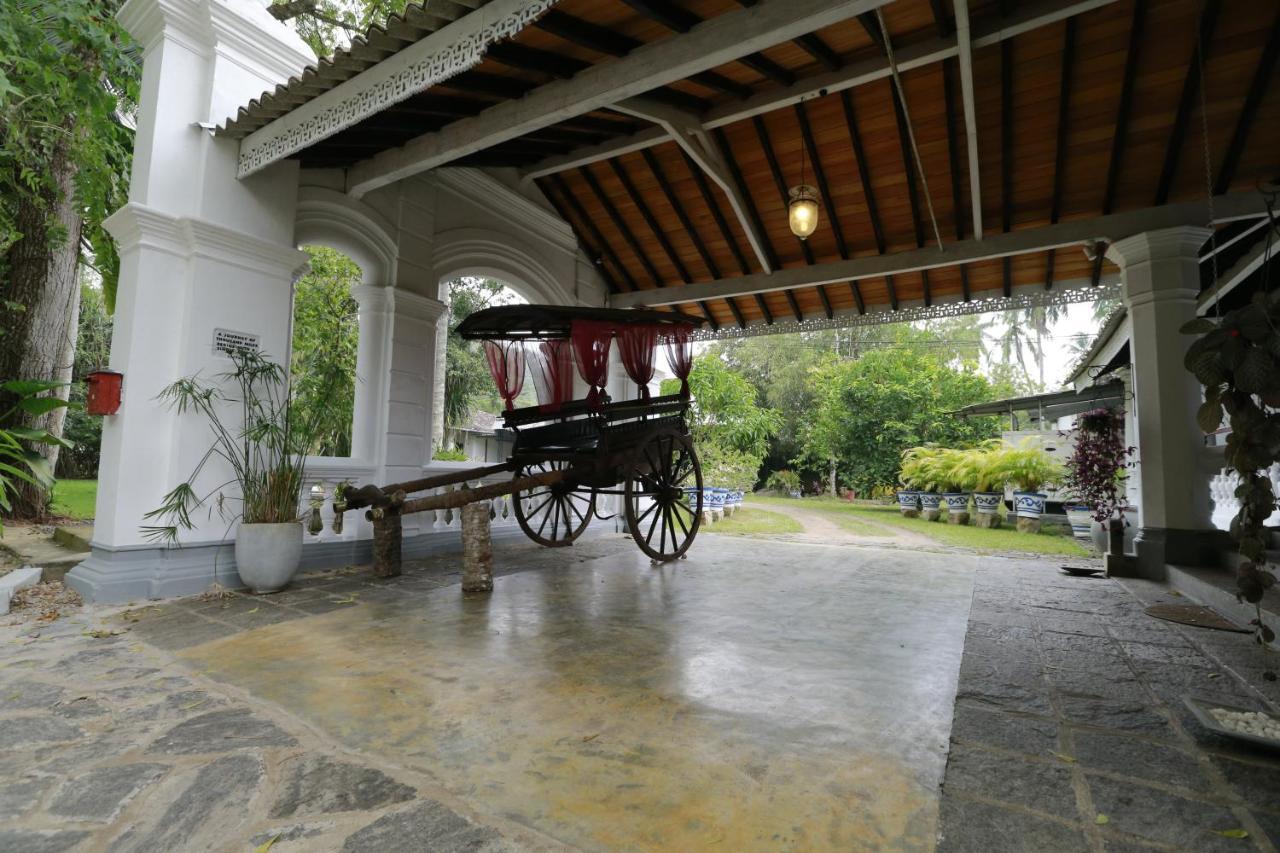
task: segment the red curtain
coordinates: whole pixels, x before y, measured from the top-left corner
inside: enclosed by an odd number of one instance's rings
[[[505,403],[505,408],[511,411],[514,407],[514,402],[523,388],[525,365],[521,343],[514,341],[498,341],[490,340],[483,343],[488,365],[498,391]]]
[[[628,375],[639,386],[641,399],[649,399],[651,395],[647,384],[653,380],[655,351],[659,333],[659,327],[652,325],[631,324],[620,328],[618,332],[618,339],[621,358]]]
[[[689,328],[685,326],[676,326],[666,336],[666,354],[668,365],[673,374],[681,380],[680,396],[686,400],[690,394],[688,380],[693,365],[693,348],[689,336]]]
[[[609,351],[614,331],[614,325],[605,321],[585,320],[573,320],[571,327],[571,339],[579,376],[591,387],[587,400],[592,409],[598,409],[600,405],[600,395],[607,381]]]
[[[540,406],[545,411],[556,411],[566,402],[572,399],[573,367],[572,349],[569,340],[560,339],[541,342],[538,346],[527,350],[528,360]]]

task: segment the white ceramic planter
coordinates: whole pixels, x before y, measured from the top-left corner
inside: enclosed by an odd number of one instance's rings
[[[927,511],[932,510],[936,511],[940,509],[942,499],[942,495],[937,493],[921,492],[919,496],[922,508]]]
[[[957,514],[967,512],[969,508],[970,495],[966,493],[945,493],[943,497],[949,512],[953,514]]]
[[[973,496],[975,506],[977,513],[989,515],[1000,514],[1003,504],[1003,493],[990,493],[976,492]]]
[[[897,492],[897,497],[900,509],[903,512],[919,511],[919,492],[912,490],[902,490]]]
[[[1084,505],[1067,505],[1066,510],[1074,538],[1088,542],[1093,541],[1091,530],[1093,523],[1091,508]]]
[[[303,525],[299,522],[271,524],[242,524],[238,531],[235,543],[237,571],[245,585],[254,593],[261,594],[279,591],[289,583],[299,567],[303,540]]]
[[[1044,511],[1047,495],[1038,493],[1014,491],[1014,504],[1016,518],[1039,519]]]

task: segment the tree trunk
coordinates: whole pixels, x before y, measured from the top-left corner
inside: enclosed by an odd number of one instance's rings
[[[13,379],[71,381],[79,313],[78,261],[82,222],[74,196],[75,164],[68,158],[65,146],[59,146],[50,158],[49,167],[55,187],[43,198],[18,198],[16,205],[16,225],[21,237],[6,253],[7,286],[0,296],[23,309],[0,311],[0,382]],[[43,489],[20,483],[13,498],[13,517],[37,519],[46,515],[49,494]],[[19,413],[1,426],[35,426],[61,437],[66,409],[59,408],[36,418]],[[58,446],[34,448],[56,465]],[[13,406],[14,397],[0,394],[0,414]],[[70,389],[64,387],[54,393],[66,400]]]
[[[837,478],[836,459],[832,457],[829,461],[829,480],[831,493],[833,497],[839,497],[837,490]]]

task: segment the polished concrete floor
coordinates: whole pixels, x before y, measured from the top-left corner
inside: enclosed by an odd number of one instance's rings
[[[706,535],[684,561],[656,568],[622,537],[561,552],[499,546],[496,561],[538,567],[498,577],[493,594],[466,598],[458,587],[405,583],[372,601],[233,634],[186,648],[180,655],[201,672],[279,706],[349,746],[425,772],[478,811],[521,823],[565,843],[587,849],[931,849],[976,557],[775,543]]]

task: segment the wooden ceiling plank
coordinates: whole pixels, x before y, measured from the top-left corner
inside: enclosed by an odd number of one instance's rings
[[[885,276],[1040,252],[1053,248],[1083,246],[1102,240],[1113,241],[1139,232],[1190,224],[1202,224],[1210,220],[1208,201],[1191,201],[1117,213],[1089,219],[1074,219],[1050,225],[999,233],[982,240],[970,239],[949,244],[943,252],[933,247],[783,269],[770,274],[757,274],[684,286],[680,301],[738,295]],[[1215,197],[1213,204],[1215,224],[1265,215],[1265,201],[1258,193],[1244,192]],[[647,291],[636,294],[623,294],[612,301],[619,307],[644,304],[666,304],[662,293]]]
[[[820,285],[815,288],[822,304],[824,313],[828,320],[834,318],[834,310],[828,294],[825,285]]]
[[[815,74],[801,79],[792,86],[758,93],[746,99],[712,107],[702,119],[706,127],[719,127],[783,108],[812,97],[841,92],[891,77],[887,59],[878,57],[850,63],[838,71]],[[1022,6],[1007,18],[995,17],[982,22],[973,35],[973,48],[992,46],[1004,40],[1077,15],[1113,4],[1119,0],[1079,0],[1065,4],[1056,0],[1042,0]],[[563,158],[550,158],[525,171],[524,178],[532,179],[667,142],[671,138],[659,129],[648,129],[596,147],[586,147]],[[900,73],[958,56],[957,38],[949,36],[906,45],[895,52]]]
[[[784,294],[795,318],[799,322],[803,322],[803,315],[797,299],[794,290],[785,290]]]
[[[633,202],[671,263],[684,283],[689,283],[693,280],[687,269],[667,237],[664,231],[646,203],[642,194],[638,192],[627,171],[619,158],[614,158],[609,163],[628,196]]]
[[[764,269],[777,269],[781,267],[778,257],[762,221],[758,210],[751,195],[747,190],[741,171],[723,130],[717,127],[711,134],[733,184],[736,196],[741,199],[752,231],[757,234],[766,255]]]
[[[593,220],[582,207],[576,195],[570,190],[562,175],[551,176],[553,185],[568,204],[570,209],[587,230],[599,251],[601,259],[607,259],[620,274],[625,282],[629,291],[638,291],[639,287],[627,268],[623,266],[609,244],[604,238]]]
[[[740,269],[743,276],[749,275],[750,266],[718,204],[702,170],[682,147],[681,153],[703,200]]]
[[[1063,186],[1065,181],[1067,146],[1070,117],[1071,86],[1075,52],[1076,18],[1066,20],[1064,27],[1064,41],[1060,81],[1055,149],[1055,161],[1050,213],[1050,224],[1056,223],[1060,220]],[[1044,285],[1045,290],[1050,290],[1055,282],[1056,250],[1049,250],[1046,259]],[[1136,0],[1140,6],[1146,0]]]
[[[959,158],[959,147],[957,143],[955,108],[953,95],[954,85],[954,67],[951,60],[943,60],[944,102],[949,169],[956,240],[964,239],[964,227],[963,202]]]
[[[1269,85],[1273,83],[1277,57],[1280,53],[1280,9],[1278,9],[1235,128],[1214,184],[1214,194],[1219,195],[1225,193],[1232,182],[1239,159],[1247,142],[1258,108]]]
[[[603,190],[590,167],[585,167],[579,171],[602,207],[650,277],[654,287],[663,287],[663,281],[660,275],[628,225],[608,196]]]
[[[1167,202],[1186,133],[1187,125],[1195,105],[1202,81],[1201,76],[1202,67],[1207,65],[1207,52],[1212,41],[1220,7],[1220,0],[1205,0],[1196,30],[1197,37],[1188,64],[1187,73],[1180,97],[1173,127],[1169,135],[1163,164],[1156,192],[1154,204],[1158,206]]]
[[[671,208],[702,259],[713,279],[721,278],[719,270],[707,247],[695,228],[683,206],[675,194],[657,158],[650,149],[645,149],[641,153]]]

